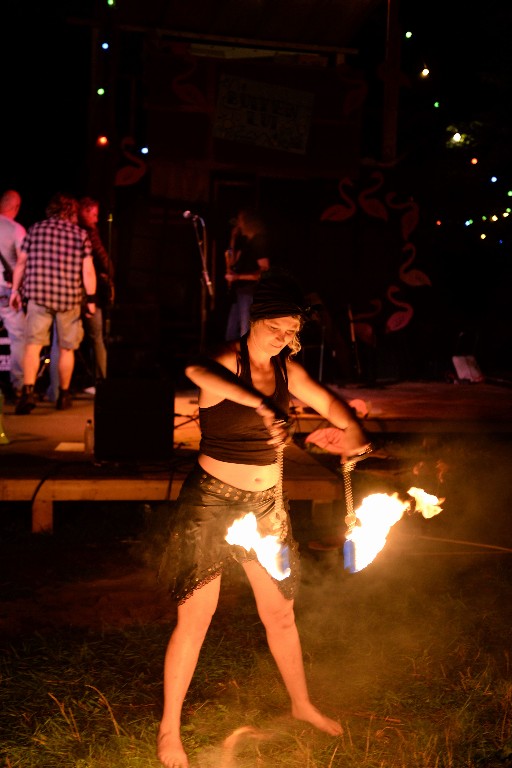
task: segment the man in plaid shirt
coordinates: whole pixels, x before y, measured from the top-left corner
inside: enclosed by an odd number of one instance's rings
[[[91,244],[86,232],[78,226],[78,203],[73,197],[59,193],[52,198],[46,210],[47,218],[34,224],[29,228],[21,246],[21,253],[14,271],[10,306],[21,312],[25,301],[27,314],[26,343],[24,362],[24,383],[21,397],[15,409],[15,414],[29,414],[36,405],[34,390],[42,347],[50,344],[50,331],[54,322],[59,345],[59,394],[56,407],[60,410],[71,408],[72,401],[69,389],[75,361],[75,352],[83,339],[83,328],[81,318],[81,304],[84,291],[86,295],[87,314],[94,315],[96,303],[96,275],[93,264]]]

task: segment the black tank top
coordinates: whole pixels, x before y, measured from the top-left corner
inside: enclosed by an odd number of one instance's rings
[[[265,465],[273,463],[276,458],[276,449],[266,443],[270,437],[261,417],[254,409],[226,399],[213,406],[198,409],[201,433],[200,452],[220,461],[242,464]],[[272,358],[276,385],[271,399],[282,412],[287,415],[289,411],[289,397],[286,364],[287,348],[277,356]],[[237,374],[242,381],[252,386],[252,381],[246,335],[240,341],[240,350]]]

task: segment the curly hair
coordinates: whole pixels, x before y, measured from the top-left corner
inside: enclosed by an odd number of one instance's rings
[[[91,197],[83,197],[79,199],[78,204],[79,211],[81,211],[92,208],[99,207],[99,202],[95,199]]]
[[[289,356],[290,358],[296,356],[301,349],[301,344],[299,334],[303,326],[303,317],[297,316],[293,318],[300,321],[300,327],[298,331],[294,335],[292,340],[288,346],[290,350]]]
[[[46,209],[46,215],[49,217],[56,217],[67,220],[76,221],[78,214],[78,202],[73,196],[62,193],[56,193],[50,200]]]

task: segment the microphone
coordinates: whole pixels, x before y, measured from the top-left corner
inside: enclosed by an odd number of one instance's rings
[[[195,221],[199,220],[202,221],[201,217],[198,215],[194,214],[189,210],[187,210],[183,212],[183,218],[188,219],[192,219],[190,220]]]

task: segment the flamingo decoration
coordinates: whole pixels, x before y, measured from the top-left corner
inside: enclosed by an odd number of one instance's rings
[[[373,299],[369,302],[374,307],[373,311],[365,313],[360,313],[353,316],[353,327],[355,335],[359,340],[371,347],[375,347],[377,342],[375,330],[372,324],[368,322],[360,322],[363,320],[367,320],[377,316],[382,308],[382,301],[379,299]]]
[[[353,216],[356,211],[356,206],[354,200],[347,193],[344,188],[346,186],[353,186],[353,183],[350,177],[345,177],[339,182],[338,189],[342,200],[345,201],[346,205],[338,203],[326,208],[321,215],[320,219],[323,221],[343,221]]]
[[[124,156],[130,160],[130,163],[119,168],[115,175],[114,186],[126,186],[134,184],[140,180],[145,174],[147,170],[147,166],[146,162],[129,150],[135,147],[135,141],[129,136],[123,138],[121,142],[121,150]]]
[[[405,210],[401,217],[400,223],[402,238],[404,242],[408,242],[411,234],[417,226],[419,219],[419,206],[411,197],[407,202],[401,203],[393,202],[396,197],[396,192],[389,192],[385,197],[387,205],[392,209],[399,210]]]
[[[416,247],[411,243],[406,243],[402,250],[405,253],[410,252],[411,255],[403,262],[399,269],[399,278],[406,284],[412,286],[420,286],[424,285],[428,286],[432,285],[431,281],[427,274],[418,269],[407,269],[413,262],[416,256]]]
[[[209,103],[202,91],[195,85],[189,81],[191,76],[197,68],[197,59],[189,53],[188,46],[177,43],[171,47],[175,56],[179,56],[187,65],[184,71],[175,76],[172,81],[171,88],[174,93],[184,105],[182,109],[198,110],[206,112],[209,111]]]
[[[384,175],[379,171],[375,171],[371,175],[371,177],[377,180],[374,184],[366,188],[359,194],[358,199],[360,207],[370,216],[378,218],[387,221],[388,219],[388,211],[385,205],[372,194],[381,188],[384,182]]]
[[[394,305],[403,309],[394,313],[386,320],[385,331],[386,333],[395,332],[406,327],[412,318],[414,313],[413,308],[409,303],[398,300],[394,297],[400,290],[399,286],[391,285],[388,289],[386,295],[389,301]]]

